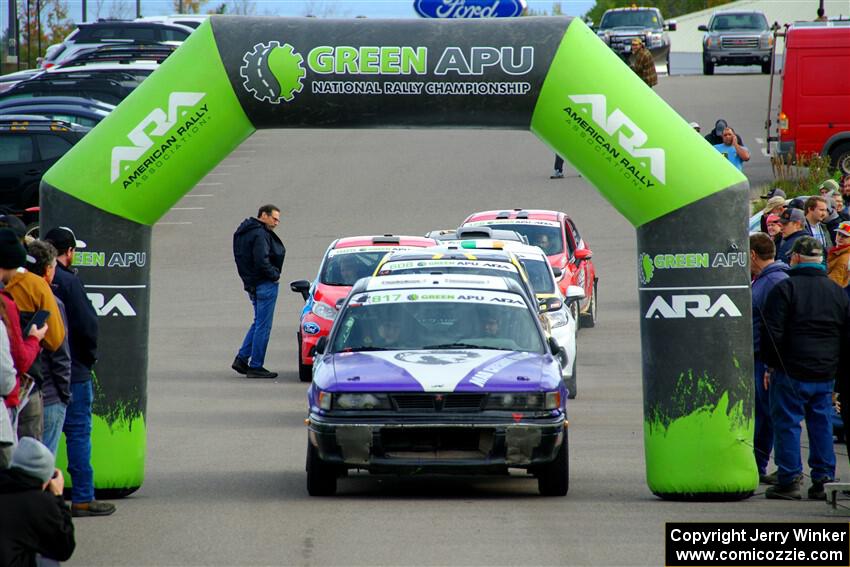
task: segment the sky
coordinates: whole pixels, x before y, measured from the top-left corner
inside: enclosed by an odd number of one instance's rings
[[[353,17],[361,15],[372,18],[419,18],[413,9],[414,0],[339,0],[335,1],[315,0],[246,0],[254,3],[256,15],[302,16],[311,11],[319,15],[330,15],[334,17]],[[174,13],[172,0],[141,0],[142,14],[148,16]],[[595,4],[595,0],[560,0],[562,11],[567,15],[581,16]],[[135,5],[135,0],[101,0],[101,17],[107,17],[115,6],[123,6],[132,11]],[[540,11],[552,12],[553,0],[526,0],[529,8]],[[70,17],[77,21],[81,20],[81,0],[66,0],[69,7]],[[8,0],[2,0],[0,12],[0,29],[7,29]],[[98,0],[87,0],[89,20],[95,19],[95,10]],[[208,0],[201,11],[205,11],[219,4],[223,0]]]

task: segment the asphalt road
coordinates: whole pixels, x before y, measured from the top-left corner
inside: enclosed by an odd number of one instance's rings
[[[768,501],[761,494],[736,503],[676,503],[657,500],[645,485],[635,242],[633,227],[569,168],[565,180],[548,180],[553,156],[531,133],[497,131],[258,131],[164,217],[154,231],[148,425],[147,479],[139,492],[119,502],[114,517],[76,520],[78,546],[71,565],[654,565],[664,565],[664,523],[670,521],[818,521],[831,516],[825,503]],[[599,326],[579,332],[579,398],[570,404],[571,488],[566,498],[540,498],[534,479],[382,479],[355,477],[342,480],[337,498],[309,498],[305,485],[305,386],[297,381],[295,335],[302,299],[283,285],[266,366],[282,372],[277,381],[249,381],[230,371],[230,364],[250,320],[249,303],[239,284],[231,256],[231,235],[237,224],[267,201],[284,209],[279,232],[288,249],[283,281],[314,277],[325,246],[337,236],[391,232],[421,234],[431,229],[454,227],[470,212],[487,208],[534,207],[567,210],[591,245],[600,278]],[[662,78],[657,91],[688,119],[708,125],[721,115],[737,126],[752,148],[762,120],[767,78],[759,75]],[[757,150],[747,172],[758,183],[771,179],[767,160]],[[839,473],[850,479],[847,458],[841,456]]]

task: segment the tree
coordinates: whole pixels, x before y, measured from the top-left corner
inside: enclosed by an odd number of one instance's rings
[[[192,14],[201,14],[201,8],[208,0],[172,0],[173,9],[175,13]]]
[[[38,2],[34,0],[19,0],[20,28],[20,34],[19,57],[22,63],[22,67],[31,68],[36,66],[37,61],[51,44],[62,42],[67,35],[76,28],[76,24],[68,16],[68,6],[64,0],[42,0]],[[39,27],[39,15],[41,22]]]
[[[598,23],[605,11],[612,8],[632,6],[633,5],[658,7],[665,18],[672,18],[680,15],[702,10],[728,3],[732,0],[644,0],[637,2],[633,0],[596,0],[596,4],[587,13],[585,17]]]

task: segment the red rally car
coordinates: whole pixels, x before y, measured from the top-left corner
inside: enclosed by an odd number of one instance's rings
[[[512,230],[526,236],[530,244],[538,246],[544,250],[557,278],[561,292],[566,298],[566,290],[569,285],[576,285],[585,289],[585,299],[576,305],[576,320],[584,327],[594,327],[597,319],[597,288],[598,278],[591,258],[592,252],[587,244],[581,237],[574,223],[566,213],[557,211],[526,209],[513,209],[511,210],[496,210],[473,213],[467,217],[461,226],[486,226],[496,229]]]
[[[302,382],[311,382],[313,361],[312,350],[320,338],[328,335],[337,314],[337,302],[346,297],[357,279],[371,276],[385,253],[398,250],[436,246],[434,239],[415,236],[382,235],[378,236],[361,236],[341,238],[332,242],[323,257],[316,280],[312,283],[306,280],[298,280],[290,283],[291,290],[302,295],[306,302],[301,314],[299,329],[297,333],[299,360],[299,377]]]

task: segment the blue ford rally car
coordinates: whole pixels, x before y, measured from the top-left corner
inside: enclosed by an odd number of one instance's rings
[[[316,348],[314,376],[308,392],[309,414],[308,424],[307,485],[310,495],[334,495],[338,478],[351,469],[390,474],[452,473],[467,474],[507,474],[509,468],[523,469],[536,477],[542,495],[563,496],[568,490],[567,396],[557,357],[560,346],[543,332],[535,306],[515,281],[499,277],[436,274],[385,276],[359,280],[342,306],[329,336],[321,339]]]

